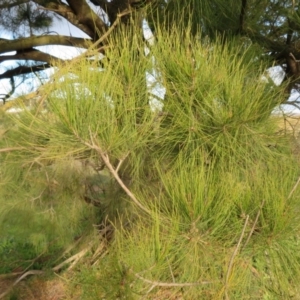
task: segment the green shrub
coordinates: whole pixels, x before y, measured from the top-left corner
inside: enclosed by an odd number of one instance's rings
[[[220,299],[224,297],[232,299],[267,299],[287,299],[297,294],[300,275],[298,248],[299,218],[298,190],[296,184],[299,174],[299,167],[292,155],[288,137],[278,135],[276,125],[271,116],[273,110],[281,101],[282,96],[273,84],[261,80],[265,70],[259,64],[251,47],[231,45],[218,41],[211,43],[204,38],[190,38],[188,29],[184,39],[181,30],[176,28],[168,33],[158,30],[150,55],[146,56],[141,41],[136,37],[129,39],[111,37],[113,47],[108,49],[101,70],[94,60],[81,60],[62,69],[58,75],[60,79],[50,84],[45,111],[40,105],[13,118],[15,126],[6,135],[6,143],[12,147],[21,147],[20,151],[11,151],[2,156],[3,170],[1,175],[7,182],[1,192],[1,224],[12,222],[2,233],[9,237],[9,230],[15,230],[22,237],[29,236],[28,242],[43,250],[52,240],[65,247],[76,235],[91,234],[93,225],[106,221],[115,227],[114,238],[108,246],[108,254],[93,262],[93,267],[81,264],[71,278],[71,283],[81,287],[82,299],[104,298],[111,299],[153,298],[155,294],[169,299],[176,294],[182,294],[185,299]],[[146,87],[146,72],[156,73],[157,82],[166,88],[162,112],[148,104],[151,97]],[[105,165],[105,184],[100,177],[94,165]],[[87,178],[93,189],[86,204],[86,184]],[[30,225],[24,230],[24,221]],[[18,221],[13,224],[14,215]]]

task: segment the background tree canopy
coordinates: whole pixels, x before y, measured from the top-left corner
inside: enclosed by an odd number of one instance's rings
[[[257,58],[270,67],[276,65],[282,67],[285,73],[285,78],[289,83],[288,87],[283,87],[288,92],[282,102],[286,101],[291,90],[298,87],[300,50],[298,41],[300,28],[299,3],[292,0],[280,1],[242,0],[238,1],[228,0],[199,1],[195,0],[115,0],[111,1],[101,0],[88,1],[84,0],[77,1],[69,0],[64,1],[56,0],[20,0],[4,0],[0,4],[1,16],[0,25],[2,29],[2,36],[0,40],[0,64],[6,61],[15,61],[0,74],[0,79],[9,79],[11,84],[11,90],[1,98],[4,100],[8,99],[16,89],[16,77],[31,74],[38,75],[39,72],[55,65],[62,60],[45,52],[37,46],[59,45],[86,48],[101,39],[98,46],[98,51],[105,54],[105,45],[110,44],[107,33],[113,25],[115,34],[123,26],[137,34],[142,34],[142,20],[147,20],[154,33],[157,24],[165,24],[169,30],[177,23],[184,27],[191,25],[191,30],[194,35],[201,31],[202,37],[212,40],[220,36],[225,40],[251,47],[257,54]],[[51,32],[50,29],[53,24],[59,23],[61,19],[64,19],[85,33],[89,38],[85,39],[62,35],[58,32]]]

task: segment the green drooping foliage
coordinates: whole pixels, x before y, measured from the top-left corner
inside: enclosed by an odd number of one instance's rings
[[[0,97],[4,102],[18,95],[21,81],[32,83],[32,78],[38,79],[44,83],[43,71],[64,62],[64,58],[59,57],[45,46],[54,45],[88,48],[87,37],[90,43],[98,43],[99,51],[105,56],[107,47],[119,47],[114,44],[109,44],[108,32],[112,30],[117,34],[121,35],[124,27],[128,38],[133,32],[142,38],[144,25],[147,21],[155,35],[155,29],[163,27],[171,34],[173,26],[180,26],[186,30],[181,30],[183,40],[187,30],[196,37],[201,30],[201,38],[211,41],[220,40],[224,43],[235,43],[256,49],[256,59],[264,62],[268,67],[277,66],[278,77],[290,84],[280,86],[287,94],[281,98],[281,103],[288,103],[294,106],[299,106],[298,99],[293,102],[288,101],[290,93],[299,88],[299,61],[300,56],[299,45],[299,4],[292,0],[275,1],[257,0],[167,0],[91,0],[69,0],[63,1],[49,0],[16,1],[6,0],[0,3],[1,17],[0,21],[1,33],[0,39],[1,69],[0,80],[5,83],[5,89],[1,92]],[[72,25],[86,34],[85,38],[77,38],[77,33],[67,34],[63,24]],[[6,61],[16,62],[7,67]],[[25,79],[31,74],[30,81]]]
[[[70,286],[80,287],[80,299],[93,299],[126,297],[130,299],[181,296],[185,299],[240,299],[247,295],[252,299],[285,299],[298,294],[300,274],[300,259],[297,249],[299,234],[299,192],[296,184],[299,174],[299,166],[292,152],[290,137],[279,134],[272,112],[281,101],[283,92],[266,79],[265,69],[250,46],[229,43],[220,38],[212,41],[199,35],[190,34],[191,28],[185,31],[185,38],[180,27],[167,29],[157,26],[155,42],[146,56],[139,35],[112,35],[109,41],[117,47],[108,48],[107,55],[99,61],[79,59],[60,69],[52,83],[48,85],[47,97],[31,107],[20,106],[22,112],[12,115],[3,115],[3,129],[2,133],[0,219],[2,247],[0,251],[7,272],[15,267],[18,262],[7,259],[8,248],[20,245],[32,254],[31,260],[42,253],[60,253],[80,239],[95,246],[108,235],[106,229],[113,230],[114,235],[106,239],[108,252],[99,251],[90,246],[90,254],[70,277]],[[156,80],[146,89],[146,82],[152,74]],[[165,90],[164,100],[156,90]]]

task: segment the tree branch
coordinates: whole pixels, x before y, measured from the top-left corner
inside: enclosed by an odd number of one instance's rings
[[[244,30],[244,26],[245,16],[246,12],[247,0],[242,0],[242,4],[240,13],[239,24],[239,33],[242,33]]]
[[[0,79],[4,79],[14,77],[12,76],[17,76],[26,74],[34,72],[43,71],[48,68],[52,67],[52,65],[48,63],[44,63],[46,64],[41,64],[34,66],[19,66],[13,69],[7,71],[1,74],[0,75]]]
[[[86,48],[88,45],[88,40],[81,38],[72,37],[59,35],[46,35],[42,36],[33,36],[25,38],[22,38],[15,40],[0,39],[0,54],[5,53],[11,51],[21,51],[27,49],[31,49],[32,47],[50,45],[55,45],[72,46]]]
[[[91,149],[94,149],[99,155],[112,175],[123,190],[140,209],[148,214],[152,214],[151,213],[147,208],[143,206],[140,202],[126,185],[120,177],[117,171],[113,166],[110,161],[109,156],[102,150],[100,146],[96,145],[95,141],[94,143],[94,138],[90,132],[90,135],[91,143],[86,142],[81,140],[81,138],[77,136],[83,143]]]
[[[64,62],[64,60],[51,55],[43,52],[39,50],[33,48],[26,51],[14,54],[15,55],[4,55],[0,56],[0,63],[5,61],[8,60],[27,60],[40,61],[48,63],[52,65],[54,61],[55,63],[60,62],[60,63]]]
[[[102,34],[106,32],[108,27],[104,22],[91,8],[87,3],[86,0],[67,0],[68,3],[70,7],[75,14],[77,18],[79,24],[85,24],[93,33],[94,34],[90,37],[94,40],[96,40],[100,38]]]
[[[78,17],[75,11],[68,5],[64,3],[56,1],[52,1],[36,0],[32,0],[41,6],[41,8],[51,11],[62,17],[75,26],[81,30],[93,39],[95,40],[95,25],[99,31],[103,33],[107,30],[107,25],[102,21],[100,17],[96,15],[93,11],[89,10],[86,18],[88,17],[92,19],[92,23],[93,25],[92,27],[88,24],[83,23]],[[94,20],[98,20],[95,23]],[[82,1],[84,0],[79,0]]]

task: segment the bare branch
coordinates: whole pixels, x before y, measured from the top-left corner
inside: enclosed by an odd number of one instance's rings
[[[136,205],[142,210],[148,214],[152,213],[145,207],[141,204],[135,196],[125,184],[118,174],[118,173],[111,163],[109,157],[101,148],[101,147],[95,144],[94,138],[90,132],[90,135],[91,143],[86,142],[81,140],[81,138],[77,136],[83,143],[91,149],[94,149],[99,155],[105,164],[108,169],[120,186]]]
[[[204,285],[213,283],[213,281],[205,281],[188,283],[170,283],[155,281],[150,280],[143,277],[138,274],[131,271],[135,276],[144,282],[152,285],[155,287],[182,287],[193,286]]]
[[[124,157],[120,159],[116,169],[117,174],[122,164],[126,158],[129,154],[128,152],[125,156],[124,154]]]
[[[251,229],[249,233],[246,241],[242,249],[244,249],[248,243],[256,227],[256,225],[258,221],[263,205],[264,207],[265,200],[263,200],[260,206],[255,219]]]
[[[77,38],[68,36],[56,35],[46,35],[42,36],[32,36],[27,38],[23,38],[14,40],[0,39],[0,54],[12,51],[21,51],[26,49],[30,49],[33,47],[49,45],[53,45],[72,46],[86,48],[88,45],[88,40],[81,38]]]
[[[90,245],[82,250],[78,253],[67,259],[58,265],[52,268],[53,271],[56,272],[58,271],[67,264],[72,263],[69,267],[68,270],[70,270],[92,247],[92,243]],[[41,275],[45,273],[45,271],[39,270],[29,270],[21,275],[18,279],[15,280],[11,286],[9,286],[7,290],[1,294],[0,295],[0,299],[4,298],[11,290],[12,288],[25,278],[30,275]],[[20,273],[13,273],[13,275],[17,275]]]
[[[290,199],[293,194],[297,188],[300,182],[300,177],[299,177],[296,183],[289,194],[287,199]]]
[[[64,62],[64,60],[43,52],[39,50],[33,48],[26,51],[20,52],[15,53],[17,54],[11,55],[4,55],[0,56],[0,63],[7,60],[25,60],[42,61],[51,64],[60,62],[60,63]]]
[[[231,271],[233,266],[234,260],[238,253],[238,251],[240,247],[242,240],[244,236],[245,230],[247,226],[249,219],[249,215],[247,215],[239,240],[235,248],[230,260],[227,272],[226,274],[224,291],[226,299],[229,299],[227,292],[229,279],[231,274]]]
[[[11,147],[7,148],[4,148],[0,149],[0,153],[3,152],[7,152],[16,151],[23,150],[26,148],[22,147]]]
[[[240,10],[239,26],[239,33],[242,33],[244,30],[245,15],[246,13],[247,0],[242,0],[241,11]]]
[[[0,75],[0,79],[10,78],[14,76],[22,75],[31,73],[36,72],[43,71],[48,68],[52,67],[52,65],[47,63],[43,64],[41,64],[34,66],[19,66],[15,68],[9,70],[1,74]]]
[[[53,271],[56,272],[58,271],[67,264],[68,264],[72,262],[71,266],[69,266],[68,270],[72,268],[87,252],[91,249],[92,245],[91,243],[89,246],[82,250],[78,253],[72,256],[64,261],[58,265],[52,268]]]
[[[79,21],[76,14],[74,12],[70,6],[60,1],[51,1],[37,0],[33,0],[33,1],[41,6],[40,9],[43,9],[54,12],[56,14],[62,17],[85,33],[90,37],[93,38],[95,34],[95,28],[90,28],[90,26]],[[103,26],[107,26],[104,23],[103,21]]]
[[[79,24],[85,24],[93,33],[94,34],[90,37],[94,40],[100,38],[103,33],[107,31],[108,26],[100,18],[91,8],[87,3],[86,0],[67,0],[68,3],[72,10],[75,14],[77,18]]]

